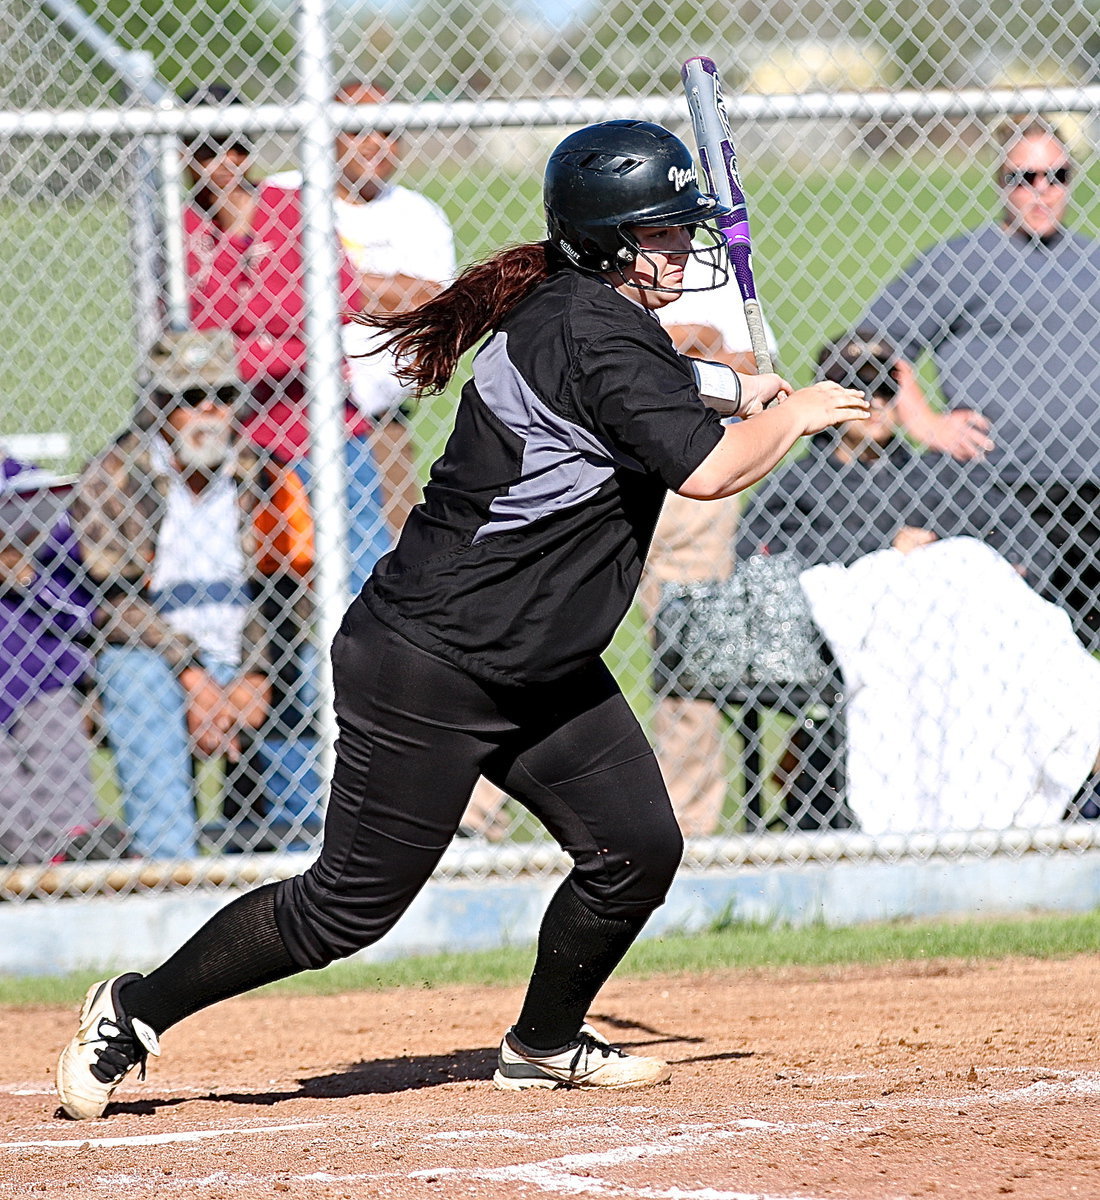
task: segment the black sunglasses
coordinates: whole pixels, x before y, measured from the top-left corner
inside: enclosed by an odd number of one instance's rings
[[[1034,187],[1042,178],[1050,186],[1066,186],[1072,178],[1072,170],[1069,164],[1057,167],[1051,167],[1044,170],[1006,169],[1002,174],[1002,185],[1009,190],[1017,188],[1025,184],[1030,187]]]
[[[224,406],[233,406],[239,401],[240,389],[232,385],[216,388],[190,388],[174,393],[157,391],[157,398],[162,405],[170,404],[179,407],[190,407],[197,408],[209,401]]]

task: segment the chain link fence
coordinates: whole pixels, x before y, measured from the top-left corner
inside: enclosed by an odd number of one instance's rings
[[[655,119],[691,141],[678,65],[691,54],[710,53],[722,69],[753,221],[758,284],[783,375],[797,387],[830,372],[876,394],[873,430],[816,439],[749,495],[712,505],[669,499],[642,592],[607,658],[652,735],[696,865],[1049,851],[1096,845],[1093,765],[1100,747],[1100,666],[1095,662],[1100,276],[1095,149],[1099,95],[1097,2],[884,4],[536,4],[421,0],[389,5],[12,0],[0,14],[0,272],[3,660],[0,664],[0,894],[9,899],[227,884],[297,871],[319,838],[332,736],[325,649],[371,565],[391,544],[451,426],[458,390],[413,405],[345,314],[420,304],[463,267],[504,244],[541,238],[540,177],[548,150],[572,127],[612,117]],[[443,874],[554,872],[562,857],[519,806],[484,783],[477,789]],[[738,299],[727,290],[679,299],[661,317],[683,350],[752,369]],[[990,427],[940,415],[945,408],[987,414]]]

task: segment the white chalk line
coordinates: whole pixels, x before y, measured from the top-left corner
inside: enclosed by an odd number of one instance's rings
[[[0,1149],[46,1148],[51,1149],[92,1148],[163,1145],[247,1134],[281,1132],[330,1125],[324,1120],[249,1128],[232,1128],[197,1130],[174,1133],[126,1136],[113,1138],[44,1139],[0,1143]]]
[[[621,1197],[636,1200],[816,1200],[812,1196],[788,1194],[784,1196],[712,1188],[630,1186],[592,1174],[593,1170],[673,1157],[711,1143],[762,1134],[773,1136],[799,1132],[846,1137],[867,1131],[835,1122],[778,1123],[745,1118],[722,1127],[706,1123],[683,1123],[654,1129],[645,1144],[632,1144],[589,1153],[558,1156],[535,1162],[493,1168],[440,1166],[409,1173],[339,1173],[327,1172],[262,1174],[220,1172],[199,1178],[158,1177],[158,1186],[178,1190],[231,1182],[238,1184],[278,1182],[356,1184],[399,1180],[500,1182],[532,1186],[545,1193],[560,1195]],[[1080,1073],[1040,1068],[991,1068],[987,1074],[1041,1074],[1045,1077],[1021,1087],[973,1092],[944,1098],[900,1097],[871,1102],[874,1109],[1039,1102],[1072,1096],[1100,1096],[1100,1072]],[[278,1126],[195,1131],[186,1133],[98,1139],[33,1141],[0,1144],[0,1148],[157,1145],[242,1134],[280,1132],[323,1125],[331,1127],[331,1122],[304,1122]],[[422,1143],[459,1141],[473,1138],[536,1142],[562,1137],[562,1131],[529,1133],[517,1129],[496,1127],[428,1134],[421,1138]],[[140,1175],[102,1175],[90,1182],[103,1191],[148,1182]],[[613,1126],[570,1127],[571,1136],[638,1136],[638,1131]],[[563,1120],[570,1115],[567,1110],[559,1110]]]
[[[1047,1103],[1060,1100],[1100,1095],[1100,1072],[1085,1072],[1037,1067],[993,1067],[976,1069],[976,1083],[972,1081],[971,1086],[981,1085],[977,1089],[937,1097],[892,1095],[880,1098],[867,1098],[862,1102],[870,1109],[908,1108],[962,1108],[976,1106],[1021,1103]],[[982,1085],[982,1076],[1024,1075],[1033,1077],[1031,1082],[1023,1086],[1003,1088]],[[849,1107],[853,1099],[820,1098],[818,1103],[826,1107]],[[880,1073],[862,1077],[868,1079],[889,1079],[894,1072],[885,1067]],[[804,1077],[815,1084],[830,1082],[832,1077]],[[812,1101],[812,1094],[808,1091],[805,1096]]]
[[[560,1156],[536,1162],[493,1168],[463,1167],[430,1168],[412,1173],[409,1179],[490,1181],[532,1185],[545,1192],[566,1195],[591,1195],[635,1197],[639,1200],[781,1200],[763,1193],[722,1190],[709,1187],[693,1189],[678,1187],[636,1187],[592,1175],[592,1169],[622,1166],[651,1159],[675,1157],[715,1142],[727,1142],[761,1134],[781,1136],[797,1132],[835,1135],[839,1129],[831,1122],[776,1123],[744,1118],[723,1127],[708,1123],[682,1123],[655,1129],[646,1135],[653,1140],[598,1151]],[[789,1194],[782,1200],[812,1200],[812,1197]],[[592,1133],[598,1135],[601,1128],[593,1126]],[[639,1131],[631,1129],[630,1134],[636,1139]],[[842,1131],[848,1137],[853,1130]]]
[[[812,1129],[827,1129],[835,1133],[835,1128],[825,1123],[783,1124],[744,1118],[725,1128],[707,1123],[682,1123],[664,1126],[646,1134],[647,1143],[617,1146],[600,1151],[552,1157],[541,1161],[494,1168],[457,1168],[444,1166],[407,1173],[339,1173],[329,1172],[252,1174],[221,1171],[203,1177],[157,1176],[158,1188],[190,1191],[219,1184],[247,1185],[279,1182],[357,1184],[398,1180],[496,1182],[534,1186],[544,1193],[563,1195],[614,1196],[639,1200],[816,1200],[813,1196],[777,1196],[712,1188],[636,1187],[593,1175],[592,1170],[678,1156],[714,1142],[726,1142],[762,1134],[772,1136]],[[190,1135],[155,1135],[144,1137],[13,1143],[9,1146],[47,1147],[153,1145],[238,1133],[272,1132],[318,1126],[328,1122],[312,1122],[255,1129],[197,1131]],[[88,1181],[101,1191],[115,1192],[149,1182],[142,1174],[101,1174]],[[537,1140],[516,1129],[470,1131],[477,1134],[496,1132],[507,1140]],[[638,1131],[591,1126],[588,1134],[638,1136]],[[420,1144],[439,1143],[439,1134],[423,1136]],[[570,1129],[570,1137],[584,1134],[582,1129]]]
[[[766,1122],[748,1118],[735,1121],[732,1127],[721,1127],[706,1123],[672,1125],[653,1130],[644,1144],[634,1143],[591,1152],[558,1156],[535,1162],[496,1167],[447,1167],[427,1168],[407,1174],[406,1179],[430,1181],[473,1181],[531,1185],[552,1194],[635,1197],[639,1200],[781,1200],[764,1194],[710,1188],[656,1188],[615,1182],[592,1174],[593,1169],[630,1165],[652,1159],[676,1157],[715,1142],[726,1142],[761,1133],[770,1135],[825,1130],[836,1132],[834,1127],[821,1121],[799,1124]],[[637,1138],[639,1130],[618,1130]],[[782,1200],[814,1200],[788,1195]],[[590,1134],[600,1135],[601,1127],[591,1127]],[[511,1137],[524,1135],[509,1129]],[[434,1134],[423,1141],[436,1141]]]
[[[777,1123],[746,1118],[730,1121],[724,1127],[712,1122],[679,1123],[658,1128],[644,1134],[648,1138],[658,1139],[669,1138],[678,1141],[685,1137],[706,1135],[723,1138],[744,1136],[751,1132],[785,1133],[802,1132],[815,1127],[832,1127],[823,1122],[809,1123]],[[542,1130],[530,1132],[498,1127],[473,1130],[468,1129],[442,1132],[426,1135],[424,1142],[455,1142],[468,1143],[475,1140],[490,1141],[494,1140],[536,1142],[559,1141],[563,1135],[562,1130]],[[616,1135],[637,1138],[640,1132],[637,1128],[627,1129],[620,1125],[598,1124],[578,1126],[569,1124],[568,1137],[579,1139],[605,1140]]]
[[[1047,1102],[1073,1098],[1100,1096],[1100,1073],[1088,1073],[1067,1081],[1053,1081],[1041,1079],[1021,1087],[1005,1089],[983,1088],[976,1092],[941,1098],[929,1097],[890,1097],[891,1104],[900,1107],[924,1107],[929,1108]]]
[[[548,1160],[523,1166],[466,1170],[447,1168],[431,1168],[409,1173],[342,1173],[326,1172],[263,1174],[219,1172],[197,1177],[156,1176],[157,1191],[182,1191],[194,1196],[200,1188],[229,1185],[237,1188],[282,1182],[301,1185],[313,1183],[344,1185],[394,1184],[399,1181],[452,1182],[470,1181],[533,1185],[543,1192],[561,1195],[613,1196],[637,1200],[824,1200],[807,1194],[746,1192],[706,1187],[699,1188],[630,1186],[589,1175],[572,1174],[568,1167],[583,1169],[585,1163],[598,1160],[604,1166],[617,1165],[606,1155],[570,1156],[571,1164],[562,1165],[566,1160]],[[100,1175],[88,1182],[97,1189],[116,1195],[125,1188],[149,1183],[145,1177],[132,1174]]]
[[[593,1195],[634,1197],[638,1200],[771,1200],[762,1194],[705,1189],[633,1187],[590,1175],[590,1169],[671,1156],[714,1142],[759,1133],[774,1135],[798,1132],[829,1136],[852,1137],[869,1131],[865,1125],[858,1128],[833,1122],[782,1123],[743,1119],[727,1129],[705,1124],[666,1127],[653,1132],[655,1142],[578,1155],[568,1155],[533,1163],[494,1168],[466,1168],[444,1167],[415,1172],[410,1178],[456,1181],[462,1179],[528,1184],[546,1192],[567,1195]],[[888,1103],[874,1103],[876,1109],[910,1107],[957,1107],[960,1103],[983,1104],[1031,1103],[1084,1095],[1100,1095],[1100,1073],[1057,1072],[1058,1078],[1036,1080],[1025,1086],[946,1098],[892,1098]],[[464,1134],[452,1131],[425,1140],[493,1137],[493,1130],[471,1130]],[[510,1129],[503,1134],[508,1141],[528,1136]],[[530,1136],[528,1140],[541,1140],[545,1135]]]
[[[131,1088],[119,1098],[123,1100],[138,1100],[166,1094],[174,1096],[187,1095],[207,1096],[227,1092],[242,1094],[253,1094],[259,1097],[266,1096],[270,1087],[288,1087],[291,1081],[283,1080],[269,1080],[265,1086],[257,1087],[254,1079],[236,1086],[220,1080],[216,1085],[199,1086],[150,1080],[145,1086],[145,1090]],[[57,1096],[56,1085],[38,1086],[31,1083],[21,1082],[9,1084],[0,1084],[0,1094],[16,1096],[44,1097]]]
[[[592,1168],[621,1166],[682,1153],[690,1147],[683,1144],[686,1140],[697,1146],[711,1139],[705,1137],[686,1139],[678,1138],[676,1146],[633,1145],[600,1152],[568,1155],[536,1162],[493,1168],[442,1168],[426,1169],[411,1173],[407,1178],[439,1181],[460,1179],[532,1185],[545,1192],[568,1195],[594,1195],[636,1197],[646,1200],[780,1200],[760,1193],[722,1190],[709,1187],[699,1189],[638,1187],[610,1181],[590,1174]],[[784,1200],[813,1200],[809,1197],[789,1196]]]

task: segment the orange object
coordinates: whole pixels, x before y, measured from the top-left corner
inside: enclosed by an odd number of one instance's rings
[[[254,514],[254,527],[259,547],[258,570],[265,575],[273,575],[288,571],[303,577],[311,572],[315,559],[314,526],[307,495],[301,479],[292,469],[284,468],[275,479],[275,485],[264,502],[258,504]]]

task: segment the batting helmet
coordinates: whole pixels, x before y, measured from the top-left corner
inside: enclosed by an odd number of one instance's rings
[[[619,120],[595,124],[566,137],[550,155],[544,179],[544,197],[549,239],[578,270],[601,272],[632,264],[637,248],[623,233],[625,227],[642,225],[665,226],[696,224],[731,211],[714,197],[699,190],[694,159],[685,144],[667,129],[647,121]]]

